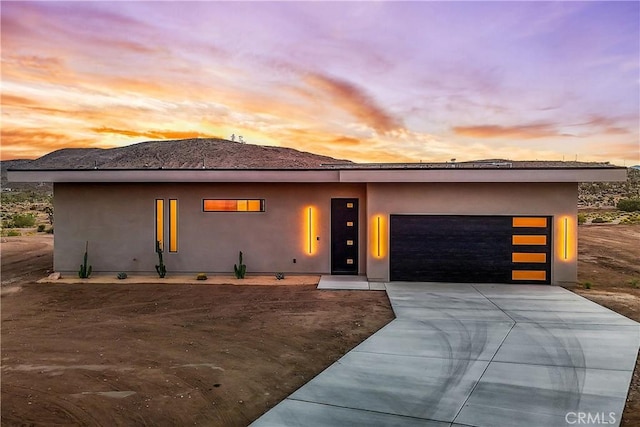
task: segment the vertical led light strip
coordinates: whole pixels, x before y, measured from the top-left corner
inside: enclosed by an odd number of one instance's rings
[[[155,210],[156,216],[155,220],[156,226],[154,247],[155,249],[156,242],[160,242],[160,248],[164,248],[164,199],[156,199],[156,205]]]
[[[308,253],[312,255],[312,209],[310,206],[308,209]]]
[[[568,258],[568,218],[565,217],[563,222],[564,222],[563,234],[564,244],[564,251],[563,255],[565,260],[569,259]]]
[[[381,257],[381,217],[379,216],[377,216],[377,256],[380,257]]]
[[[169,252],[177,252],[178,250],[177,236],[178,228],[178,203],[177,199],[170,199],[169,202]]]

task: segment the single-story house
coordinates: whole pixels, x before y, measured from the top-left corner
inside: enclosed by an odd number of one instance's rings
[[[606,164],[563,162],[471,162],[467,163],[413,164],[334,164],[312,169],[17,169],[7,172],[10,182],[52,182],[54,186],[55,235],[54,270],[76,275],[88,240],[90,262],[95,272],[154,272],[157,262],[156,241],[161,242],[168,273],[230,273],[241,250],[249,273],[286,273],[364,275],[371,281],[421,281],[558,284],[577,281],[577,199],[579,182],[625,181],[627,169]]]

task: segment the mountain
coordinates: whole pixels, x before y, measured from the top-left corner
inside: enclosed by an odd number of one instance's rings
[[[347,160],[341,160],[288,148],[247,144],[220,139],[187,139],[167,141],[149,141],[128,146],[109,149],[87,148],[58,150],[34,160],[13,160],[0,162],[1,169],[2,189],[10,188],[14,191],[33,191],[39,194],[51,193],[52,187],[50,183],[7,183],[6,172],[7,168],[62,169],[88,169],[96,167],[103,169],[148,168],[202,168],[203,164],[207,168],[240,169],[244,168],[283,169],[308,168],[319,168],[322,164],[353,163]],[[579,183],[579,207],[614,207],[620,198],[640,197],[640,170],[632,166],[628,171],[628,181],[620,183]],[[474,163],[508,163],[512,161],[501,159],[488,159]]]
[[[279,169],[318,168],[327,163],[352,163],[348,160],[341,160],[282,147],[252,145],[220,139],[184,139],[186,140],[150,141],[111,149],[89,148],[70,148],[57,150],[34,160],[13,160],[0,162],[1,170],[1,185],[3,189],[9,188],[14,191],[51,192],[52,186],[48,183],[7,183],[6,170],[10,168],[21,169],[90,169],[96,167],[101,169],[160,168],[170,169],[185,168],[202,168],[203,162],[206,168],[236,169],[249,168]]]
[[[347,160],[338,160],[333,158],[300,151],[289,148],[246,144],[220,139],[195,139],[163,141],[150,141],[111,149],[85,148],[63,149],[55,151],[28,163],[21,163],[18,168],[57,169],[87,169],[97,167],[101,169],[162,168],[172,169],[185,168],[200,168],[204,166],[208,168],[263,168],[267,169],[294,168],[318,168],[324,163],[352,163]]]

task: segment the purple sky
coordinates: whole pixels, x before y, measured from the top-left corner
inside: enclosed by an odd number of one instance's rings
[[[156,139],[241,135],[250,143],[280,145],[358,161],[437,161],[491,158],[589,160],[629,164],[639,163],[640,91],[640,2],[87,2],[2,2],[2,158],[34,157],[62,147],[109,147]]]

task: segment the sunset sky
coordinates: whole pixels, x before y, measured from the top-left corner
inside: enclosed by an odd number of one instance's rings
[[[150,140],[241,135],[248,143],[283,146],[356,161],[439,161],[490,158],[606,161],[627,166],[640,163],[640,2],[620,2],[184,2],[1,2],[2,112],[2,159],[34,158],[63,147],[114,147]]]

